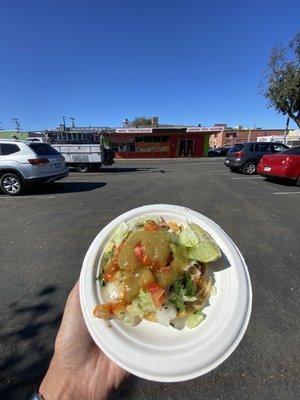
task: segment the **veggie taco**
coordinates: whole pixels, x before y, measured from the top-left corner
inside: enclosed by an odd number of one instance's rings
[[[120,319],[132,326],[139,324],[143,319],[180,329],[184,327],[194,328],[204,320],[205,316],[202,310],[213,291],[212,281],[208,273],[209,264],[221,257],[221,252],[218,246],[211,236],[202,228],[191,221],[181,224],[174,221],[165,221],[162,217],[145,215],[129,223],[122,222],[105,246],[100,262],[97,279],[100,285],[103,297],[108,302],[96,306],[93,313],[95,317],[107,319]]]

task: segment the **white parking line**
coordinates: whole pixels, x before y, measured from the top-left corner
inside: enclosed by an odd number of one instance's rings
[[[263,179],[263,177],[259,176],[253,176],[251,177],[235,177],[231,179],[236,180],[247,180],[251,179],[249,180],[254,179]]]
[[[41,199],[49,199],[56,198],[56,196],[37,195],[17,196],[13,197],[8,195],[6,196],[0,197],[0,200],[4,200],[21,199],[19,200],[26,199],[30,199],[34,198]]]
[[[212,170],[209,170],[209,172],[229,172],[227,170],[223,169],[216,169]]]
[[[275,195],[283,195],[296,194],[300,194],[300,191],[296,192],[276,192],[272,193]]]

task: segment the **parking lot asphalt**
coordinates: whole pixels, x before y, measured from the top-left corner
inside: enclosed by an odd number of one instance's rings
[[[67,295],[78,278],[83,257],[95,235],[112,219],[131,208],[152,203],[166,203],[187,206],[211,218],[229,234],[243,254],[248,265],[253,287],[253,310],[248,330],[235,352],[218,368],[204,376],[187,382],[172,384],[155,383],[132,376],[120,389],[113,399],[139,400],[166,399],[216,400],[229,399],[292,400],[300,397],[297,387],[299,380],[299,343],[300,188],[286,184],[268,182],[258,176],[251,177],[230,172],[223,164],[222,159],[178,160],[117,161],[111,168],[103,168],[101,172],[84,174],[73,172],[65,179],[53,185],[32,190],[22,197],[13,198],[0,194],[0,264],[1,278],[0,303],[1,321],[0,330],[1,352],[0,369],[1,399],[28,399],[32,391],[37,388],[50,359],[56,334]]]

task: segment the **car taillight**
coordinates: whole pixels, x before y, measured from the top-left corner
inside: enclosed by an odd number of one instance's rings
[[[240,151],[233,153],[233,156],[237,158],[241,158],[245,156],[245,153],[243,151]]]
[[[32,165],[42,166],[48,164],[49,162],[49,160],[44,158],[40,158],[38,159],[28,159],[28,162]]]

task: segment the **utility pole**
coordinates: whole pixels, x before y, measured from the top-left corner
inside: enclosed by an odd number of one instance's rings
[[[283,140],[283,144],[286,144],[286,138],[288,134],[289,125],[290,117],[288,116],[287,118],[285,131]]]
[[[12,118],[13,123],[17,126],[16,127],[17,132],[20,132],[21,128],[21,125],[18,119],[16,118]]]
[[[252,129],[255,129],[256,125],[256,124],[252,127],[254,128],[249,127],[248,135],[248,139],[247,142],[250,142],[251,138]]]
[[[63,122],[64,132],[66,129],[66,125],[65,116],[63,116]]]
[[[74,128],[75,126],[75,118],[73,117],[68,118],[71,120],[71,127]]]

